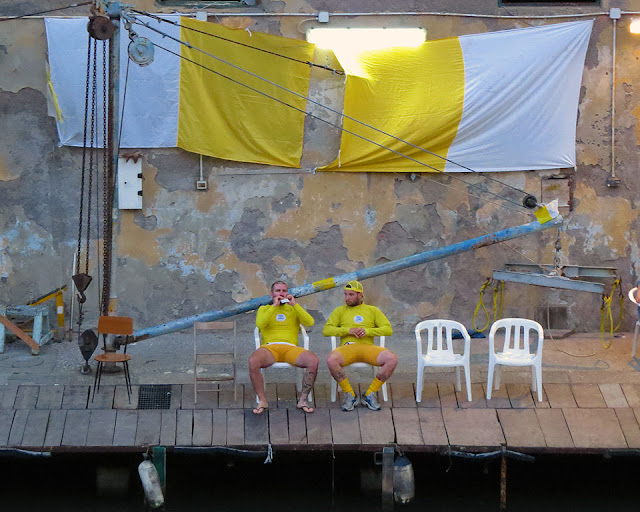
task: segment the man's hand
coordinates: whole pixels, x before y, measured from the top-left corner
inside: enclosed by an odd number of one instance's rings
[[[276,297],[273,297],[273,305],[275,306],[279,306],[281,305],[280,300],[282,299],[278,296],[274,296]]]
[[[350,334],[358,338],[362,338],[362,337],[366,336],[366,332],[364,328],[357,328],[353,327],[355,328],[350,328],[349,333]]]
[[[291,306],[295,306],[296,302],[296,300],[294,296],[290,294],[288,294],[287,297]]]

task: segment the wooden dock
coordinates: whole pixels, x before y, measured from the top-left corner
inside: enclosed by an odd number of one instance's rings
[[[171,385],[170,409],[137,409],[139,388],[135,386],[130,404],[124,386],[103,386],[92,402],[91,387],[86,385],[0,385],[0,449],[20,449],[47,452],[140,451],[150,446],[185,447],[227,446],[253,449],[269,445],[278,450],[378,450],[389,443],[396,443],[405,451],[444,452],[451,448],[478,452],[496,449],[502,445],[519,451],[533,453],[593,453],[640,448],[640,384],[544,384],[544,402],[535,402],[528,385],[506,384],[487,401],[483,384],[472,384],[474,401],[467,403],[465,391],[457,394],[451,383],[426,383],[421,404],[416,404],[413,383],[390,383],[390,398],[381,411],[373,412],[361,406],[350,412],[341,411],[339,402],[330,403],[328,384],[315,387],[316,412],[308,415],[296,409],[296,392],[293,384],[270,384],[267,389],[270,408],[260,417],[251,413],[256,399],[250,385],[239,386],[236,401],[232,389],[214,393],[198,393],[198,407],[193,406],[193,385]]]

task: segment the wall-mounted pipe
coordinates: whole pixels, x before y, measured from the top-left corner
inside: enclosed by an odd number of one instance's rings
[[[290,289],[290,293],[296,297],[309,295],[343,285],[352,280],[363,280],[468,251],[477,249],[554,227],[560,226],[563,218],[559,215],[554,219],[543,224],[536,221],[454,244],[427,251],[401,259],[388,262],[368,268],[343,274],[310,284],[303,285]],[[136,331],[124,340],[118,340],[122,344],[127,344],[189,328],[196,322],[209,322],[247,312],[270,303],[271,299],[270,294],[219,310],[209,311]]]

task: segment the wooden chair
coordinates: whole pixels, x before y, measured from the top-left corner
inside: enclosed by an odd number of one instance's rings
[[[202,390],[202,391],[219,392],[221,391],[220,383],[232,381],[234,388],[234,402],[237,398],[236,344],[236,321],[214,321],[212,322],[198,322],[194,323],[193,337],[194,357],[194,404],[197,404],[197,393],[198,383],[208,382],[211,383],[217,383],[217,387],[213,389]],[[233,330],[233,352],[198,353],[197,348],[197,336],[198,332],[208,331],[209,332],[218,330]],[[216,371],[216,367],[224,369],[221,371]],[[231,371],[227,371],[230,367]]]
[[[131,402],[131,395],[132,389],[128,363],[131,359],[130,355],[126,354],[127,345],[124,346],[124,353],[110,352],[106,352],[106,339],[107,335],[131,335],[133,332],[133,319],[128,317],[104,316],[100,316],[98,323],[98,334],[103,334],[103,349],[105,353],[94,356],[94,360],[98,363],[94,382],[92,402],[96,392],[99,392],[101,378],[104,363],[122,363],[123,365],[125,379],[129,402]]]

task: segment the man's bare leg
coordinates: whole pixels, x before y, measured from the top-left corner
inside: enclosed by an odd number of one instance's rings
[[[346,379],[346,374],[343,368],[344,362],[344,357],[338,352],[331,352],[327,358],[327,364],[331,375],[335,379],[338,384],[342,381]]]
[[[264,386],[264,380],[260,371],[260,369],[269,367],[276,361],[270,351],[264,348],[259,348],[250,356],[249,363],[249,375],[255,391],[258,397],[259,403],[253,411],[254,414],[262,414],[268,406]]]
[[[394,353],[389,350],[385,350],[379,354],[376,360],[379,366],[376,376],[380,381],[385,382],[390,378],[398,364],[398,357]]]
[[[309,405],[308,396],[312,389],[316,378],[319,364],[319,358],[312,352],[307,350],[298,356],[296,363],[297,367],[305,368],[302,384],[301,394],[297,406],[298,409],[302,409],[305,413],[310,413],[314,412],[314,408]]]

